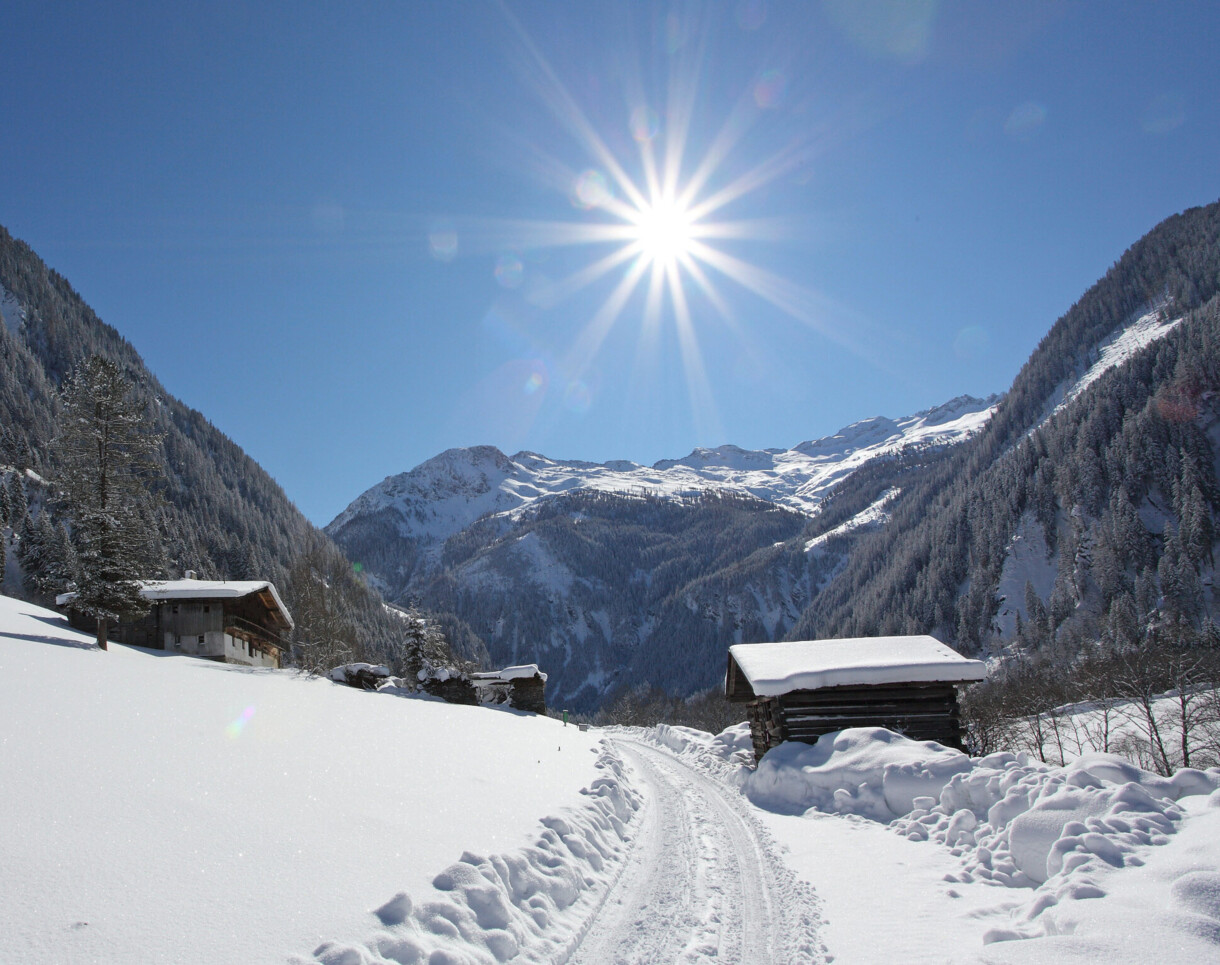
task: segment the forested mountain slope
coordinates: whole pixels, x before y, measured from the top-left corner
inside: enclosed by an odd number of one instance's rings
[[[120,364],[164,437],[164,465],[167,480],[166,533],[169,555],[179,567],[196,569],[202,578],[283,578],[292,558],[301,551],[312,528],[268,474],[201,414],[171,396],[145,366],[136,349],[113,328],[100,320],[63,276],[48,267],[28,246],[0,227],[0,283],[3,287],[5,325],[0,334],[0,404],[7,452],[2,461],[51,476],[46,456],[53,434],[60,382],[79,360],[96,353]]]
[[[63,276],[47,266],[29,247],[0,227],[0,474],[10,499],[11,534],[27,552],[9,554],[10,561],[23,558],[33,566],[32,548],[40,542],[50,546],[66,521],[44,480],[53,481],[55,472],[49,455],[58,417],[60,384],[77,363],[95,353],[119,364],[163,440],[157,460],[165,477],[156,489],[162,498],[158,521],[167,575],[177,576],[189,568],[203,578],[270,579],[288,592],[290,604],[306,613],[318,599],[317,587],[326,587],[326,615],[314,631],[333,639],[326,645],[337,654],[363,648],[371,655],[391,653],[401,635],[403,622],[385,609],[379,597],[355,578],[343,554],[301,515],[277,484],[255,461],[199,413],[174,398],[147,369],[135,348],[112,327],[102,322]],[[35,591],[11,565],[3,582],[6,592],[48,597]],[[471,656],[483,656],[476,643]],[[307,620],[297,620],[303,634]]]
[[[789,635],[794,637],[933,631],[968,653],[1016,642],[1034,650],[1054,644],[1069,648],[1100,639],[1131,641],[1153,624],[1170,618],[1197,627],[1217,611],[1211,587],[1215,512],[1220,503],[1215,471],[1220,370],[1220,203],[1169,218],[1137,243],[1053,326],[1021,371],[987,427],[968,441],[908,471],[887,526],[856,541],[844,566],[813,600]],[[1140,328],[1156,337],[1117,366],[1100,373],[1089,369],[1115,344],[1115,332]],[[1087,376],[1088,387],[1073,397],[1070,386]],[[837,497],[849,501],[854,477]]]

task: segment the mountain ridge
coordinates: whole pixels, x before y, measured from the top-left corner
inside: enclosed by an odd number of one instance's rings
[[[458,528],[409,526],[408,517],[420,518],[410,502],[410,497],[441,498],[448,481],[454,496],[471,496],[472,509],[453,518],[453,526],[468,525],[486,514],[521,511],[537,499],[585,488],[606,492],[648,492],[658,495],[689,493],[705,489],[722,489],[749,493],[807,514],[814,513],[823,493],[837,482],[841,474],[827,466],[855,455],[852,467],[907,446],[949,444],[981,428],[997,404],[998,396],[981,399],[963,395],[941,405],[898,419],[876,417],[855,422],[824,438],[804,441],[789,449],[748,450],[728,443],[713,449],[699,447],[680,459],[661,459],[649,466],[622,459],[602,462],[554,459],[527,449],[509,456],[491,445],[451,448],[366,490],[324,528],[329,533],[338,533],[359,514],[395,508],[405,517],[401,535],[445,538]],[[491,493],[493,477],[501,496],[478,500]]]

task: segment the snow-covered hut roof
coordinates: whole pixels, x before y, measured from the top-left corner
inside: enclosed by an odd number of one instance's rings
[[[273,584],[268,581],[223,581],[187,579],[160,581],[140,581],[140,594],[144,599],[152,601],[185,600],[239,599],[254,594],[260,595],[269,610],[275,608],[289,628],[294,626],[291,616]],[[75,592],[57,595],[56,604],[61,607],[70,604],[75,597]]]
[[[523,678],[531,678],[538,675],[544,683],[547,679],[547,674],[543,673],[536,664],[530,664],[508,667],[498,671],[483,672],[471,674],[471,678],[475,680],[499,680],[506,681]]]
[[[776,696],[794,691],[838,686],[938,682],[964,682],[984,679],[986,667],[981,661],[965,658],[931,636],[920,635],[746,644],[730,646],[730,670],[726,688],[730,699]],[[734,663],[752,693],[746,693],[733,671]]]

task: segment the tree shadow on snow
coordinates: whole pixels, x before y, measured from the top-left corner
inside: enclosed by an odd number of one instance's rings
[[[2,635],[7,638],[26,641],[41,644],[47,644],[82,650],[97,650],[96,642],[90,640],[74,640],[66,639],[61,636],[46,636],[35,634],[26,634],[7,631]],[[62,625],[52,620],[41,618],[35,618],[58,629],[62,629]]]

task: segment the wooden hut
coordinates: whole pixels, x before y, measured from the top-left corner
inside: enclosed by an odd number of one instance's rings
[[[266,581],[219,581],[197,580],[189,570],[187,578],[176,580],[140,581],[140,594],[150,605],[146,616],[120,620],[112,630],[111,639],[119,643],[176,652],[223,662],[265,667],[279,667],[289,647],[288,636],[294,624],[274,585]],[[93,625],[72,608],[75,592],[57,596],[56,604],[67,609],[71,624],[88,631]]]
[[[509,667],[499,671],[476,673],[469,675],[480,704],[506,704],[511,707],[543,715],[546,715],[545,692],[546,674],[540,671],[536,664]]]
[[[747,704],[756,762],[771,748],[787,740],[815,743],[821,735],[850,727],[885,727],[917,740],[933,740],[952,747],[962,747],[956,686],[985,677],[984,663],[963,657],[930,635],[732,645],[729,649],[725,691],[728,701]]]

